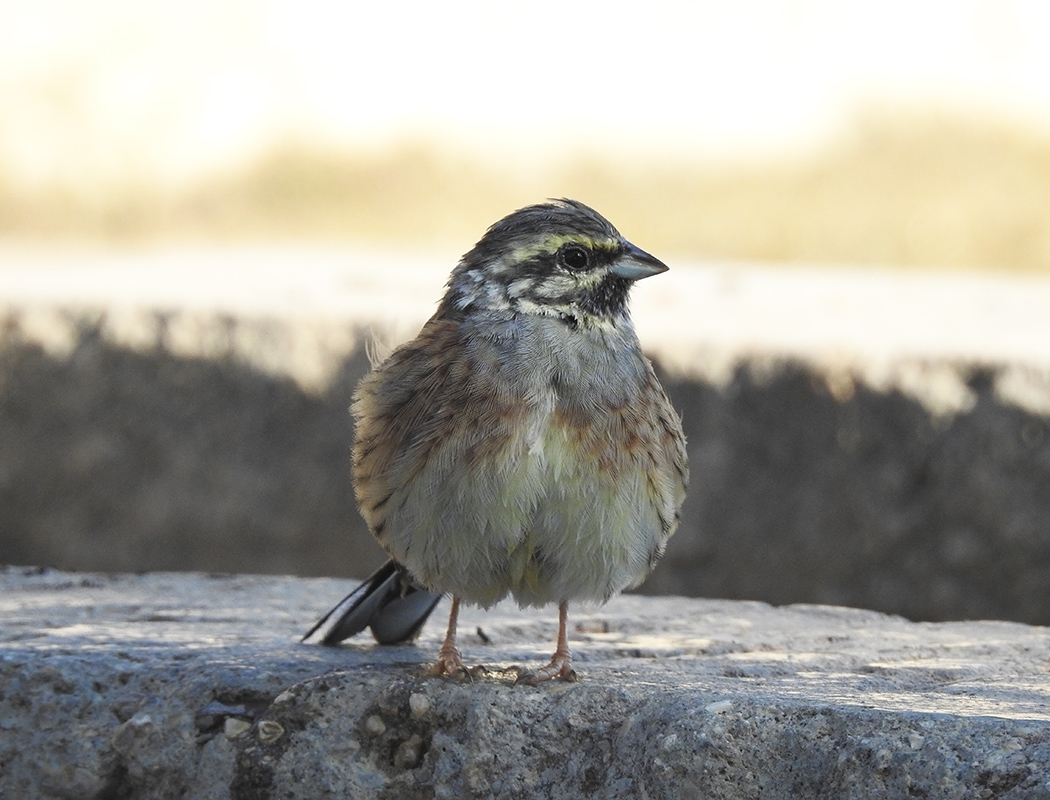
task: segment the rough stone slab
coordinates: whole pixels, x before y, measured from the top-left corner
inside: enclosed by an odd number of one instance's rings
[[[515,687],[499,668],[545,660],[554,646],[555,610],[465,609],[460,622],[465,659],[498,670],[473,684],[419,677],[419,668],[435,655],[443,627],[440,610],[415,646],[381,648],[364,639],[333,649],[297,644],[298,634],[352,585],[338,580],[189,574],[103,575],[6,568],[0,579],[0,796],[82,798],[561,797],[736,798],[1050,798],[1050,631],[1003,622],[914,623],[877,613],[843,608],[628,596],[602,607],[575,609],[570,617],[580,683]]]

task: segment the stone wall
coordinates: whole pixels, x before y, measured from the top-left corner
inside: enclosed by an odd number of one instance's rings
[[[693,478],[681,528],[643,592],[860,606],[926,620],[993,618],[1050,624],[1050,420],[1044,404],[1050,379],[1037,369],[949,360],[903,360],[892,365],[892,380],[854,368],[831,370],[814,359],[764,356],[739,359],[719,376],[668,374],[664,380],[685,421]],[[349,482],[350,394],[368,362],[358,336],[344,326],[325,381],[311,386],[267,365],[293,337],[289,323],[211,314],[199,324],[197,348],[177,344],[172,333],[180,315],[146,315],[137,342],[130,343],[108,313],[56,312],[51,322],[63,330],[61,347],[33,333],[32,317],[16,308],[8,312],[0,346],[0,562],[99,571],[193,570],[363,577],[382,558],[356,513]]]

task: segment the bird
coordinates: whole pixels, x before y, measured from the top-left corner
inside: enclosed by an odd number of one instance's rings
[[[518,684],[577,679],[568,642],[567,622],[569,602],[602,602],[644,580],[656,564],[678,525],[689,479],[686,444],[681,421],[643,352],[627,306],[634,282],[667,271],[665,263],[626,240],[599,212],[576,200],[557,199],[521,208],[493,224],[453,269],[437,309],[413,340],[400,345],[359,382],[350,407],[357,426],[352,450],[353,480],[360,513],[390,560],[322,618],[302,639],[333,646],[369,626],[378,643],[391,644],[414,639],[442,596],[452,597],[447,632],[430,675],[474,679],[486,668],[466,666],[455,640],[461,603],[490,607],[510,595],[522,608],[557,604],[559,621],[555,651],[548,665],[537,668],[515,667]]]

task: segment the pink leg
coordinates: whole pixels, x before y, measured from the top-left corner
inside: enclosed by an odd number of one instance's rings
[[[567,636],[567,621],[568,605],[566,601],[559,605],[559,629],[556,649],[551,661],[548,665],[537,670],[525,670],[520,673],[515,683],[534,685],[550,680],[577,681],[577,676],[571,665],[571,654],[568,647]]]
[[[437,663],[427,670],[426,675],[434,677],[442,676],[473,679],[487,670],[482,666],[468,668],[463,664],[460,652],[455,643],[457,629],[460,601],[459,597],[453,596],[451,602],[448,629],[439,653]]]

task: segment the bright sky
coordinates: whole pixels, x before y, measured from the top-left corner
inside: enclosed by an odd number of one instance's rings
[[[711,157],[738,156],[805,146],[835,134],[859,112],[872,107],[939,108],[1011,116],[1050,127],[1050,4],[1042,0],[650,0],[644,4],[591,0],[353,2],[344,0],[0,0],[0,169],[16,180],[185,179],[250,159],[274,143],[291,138],[347,146],[375,146],[407,138],[436,138],[486,155],[540,158],[564,152],[634,148]]]

